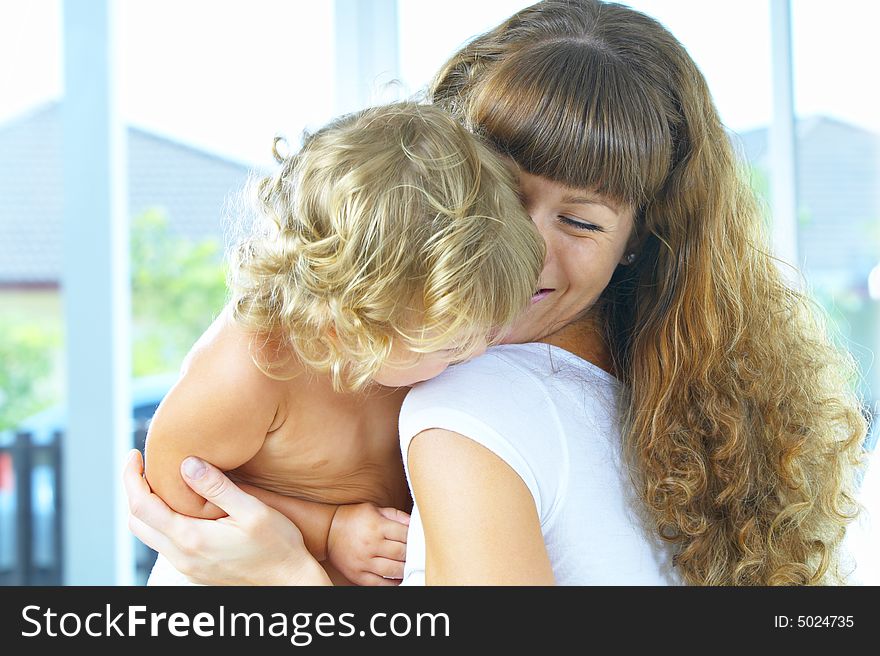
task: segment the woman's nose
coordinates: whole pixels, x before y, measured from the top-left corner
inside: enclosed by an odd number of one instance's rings
[[[553,260],[555,241],[555,233],[552,229],[552,218],[544,214],[537,212],[532,212],[530,215],[540,235],[545,243],[545,266]]]
[[[546,213],[531,207],[526,207],[529,215],[541,235],[544,236],[547,230],[547,226]]]

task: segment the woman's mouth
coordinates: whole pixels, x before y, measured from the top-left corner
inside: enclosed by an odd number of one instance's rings
[[[550,288],[541,288],[535,293],[531,299],[531,305],[539,302],[545,298],[551,293],[556,290]]]

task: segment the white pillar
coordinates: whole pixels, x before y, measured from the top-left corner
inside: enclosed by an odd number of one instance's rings
[[[797,210],[796,141],[793,92],[790,0],[771,0],[771,39],[772,61],[773,113],[769,131],[770,174],[773,246],[776,257],[796,267],[800,265],[798,258]]]
[[[130,385],[130,286],[126,180],[125,133],[117,108],[115,67],[118,59],[114,51],[116,0],[65,0],[63,8],[65,94],[63,104],[63,157],[64,191],[62,284],[66,329],[68,419],[63,444],[63,517],[64,583],[68,585],[129,584],[134,580],[133,538],[128,531],[120,480],[123,457],[132,444]]]
[[[367,106],[393,101],[399,99],[399,87],[395,84],[399,79],[398,13],[396,0],[335,0],[335,15],[334,20],[336,65],[334,114],[344,114]]]
[[[873,351],[873,362],[867,374],[871,408],[873,414],[875,435],[880,435],[880,261],[869,273],[868,280],[868,325],[873,327],[873,339],[867,346]],[[875,463],[880,462],[880,458],[876,458]],[[880,518],[878,518],[878,526],[880,526]],[[880,452],[880,446],[877,446],[878,452]]]

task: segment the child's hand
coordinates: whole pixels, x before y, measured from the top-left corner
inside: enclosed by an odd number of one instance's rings
[[[358,585],[397,585],[403,575],[409,514],[393,508],[379,508],[369,503],[339,505],[333,518],[327,540],[327,559],[350,581]]]

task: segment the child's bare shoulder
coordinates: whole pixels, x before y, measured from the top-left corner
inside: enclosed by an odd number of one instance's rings
[[[279,419],[283,399],[284,383],[264,375],[251,358],[251,335],[233,322],[225,311],[205,332],[191,350],[182,367],[179,379],[163,400],[151,421],[146,447],[147,475],[152,488],[178,511],[203,517],[204,502],[186,487],[179,475],[180,462],[188,455],[197,455],[225,470],[240,466],[252,458],[261,448],[268,432]]]
[[[260,439],[279,420],[287,389],[284,381],[267,376],[253,360],[253,335],[234,322],[225,310],[203,334],[192,348],[182,364],[179,378],[160,406],[154,421],[160,425],[179,425],[182,420],[196,422],[204,428],[199,433],[206,436],[216,431],[226,434],[231,427],[261,431]]]
[[[261,356],[260,338],[236,323],[232,318],[228,310],[224,310],[196,342],[182,363],[179,379],[198,383],[208,389],[216,389],[228,385],[249,396],[248,389],[264,398],[268,394],[270,398],[276,394],[282,393],[285,387],[283,381],[266,375],[257,364],[254,355]]]

